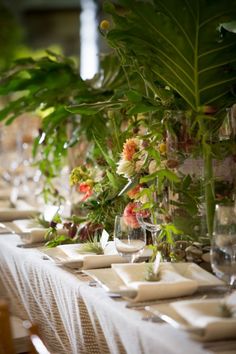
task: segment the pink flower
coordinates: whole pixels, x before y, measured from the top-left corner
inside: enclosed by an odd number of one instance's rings
[[[126,223],[128,225],[133,228],[139,228],[140,226],[139,222],[138,221],[137,216],[140,215],[144,217],[146,217],[150,214],[146,211],[142,210],[138,210],[140,207],[139,203],[133,202],[129,202],[131,203],[128,203],[124,210],[123,216]]]

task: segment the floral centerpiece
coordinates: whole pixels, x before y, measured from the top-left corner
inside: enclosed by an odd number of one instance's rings
[[[234,53],[236,49],[235,21],[235,14],[230,10],[235,1],[230,0],[223,3],[219,1],[207,4],[198,0],[194,1],[193,7],[187,6],[185,1],[178,2],[178,9],[173,1],[164,2],[157,0],[151,2],[121,0],[122,10],[109,3],[104,4],[106,9],[112,16],[114,23],[105,34],[108,41],[117,51],[124,64],[137,72],[144,81],[148,95],[153,99],[153,111],[149,114],[156,116],[162,105],[162,122],[166,124],[167,144],[169,133],[176,137],[177,147],[176,154],[186,160],[189,156],[203,159],[203,175],[201,179],[206,210],[206,221],[208,237],[212,234],[215,201],[215,179],[213,165],[213,160],[219,160],[226,156],[235,154],[235,133],[232,129],[226,140],[221,138],[220,129],[228,118],[225,109],[235,103],[235,92],[234,87],[236,82]],[[191,175],[184,180],[188,188]],[[179,124],[178,135],[172,133]],[[182,141],[181,137],[182,131],[187,139]],[[140,100],[136,105],[140,107]],[[199,175],[196,182],[200,181]],[[183,117],[182,122],[179,116]]]

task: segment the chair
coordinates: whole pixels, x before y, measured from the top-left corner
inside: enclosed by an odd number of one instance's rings
[[[8,303],[4,300],[0,300],[0,354],[18,354],[22,353],[27,354],[50,354],[39,335],[37,326],[32,324],[28,321],[23,321],[17,317],[10,315]]]
[[[30,338],[31,347],[30,348],[30,353],[28,354],[50,354],[50,352],[48,350],[40,337],[37,325],[33,324],[29,321],[24,321],[23,323],[24,327],[28,330]]]
[[[12,333],[10,319],[8,306],[5,300],[0,300],[0,353],[3,354],[13,354],[15,353],[13,340],[12,339]]]

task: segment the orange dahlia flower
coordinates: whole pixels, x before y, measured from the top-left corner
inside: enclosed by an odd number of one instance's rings
[[[123,149],[123,156],[125,160],[131,161],[133,157],[133,156],[138,150],[138,143],[137,139],[133,138],[130,138],[129,140],[128,138],[124,144]]]

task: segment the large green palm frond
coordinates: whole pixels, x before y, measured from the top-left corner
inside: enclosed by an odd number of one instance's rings
[[[114,6],[106,4],[105,9],[113,15],[115,26],[107,35],[110,44],[118,50],[121,55],[128,56],[138,63],[139,68],[151,72],[154,80],[170,87],[184,100],[188,107],[197,112],[202,105],[215,106],[217,110],[231,104],[235,101],[234,89],[236,84],[236,34],[225,30],[220,24],[236,20],[236,0],[158,0],[148,1],[118,0],[123,7],[122,14],[118,14]]]

